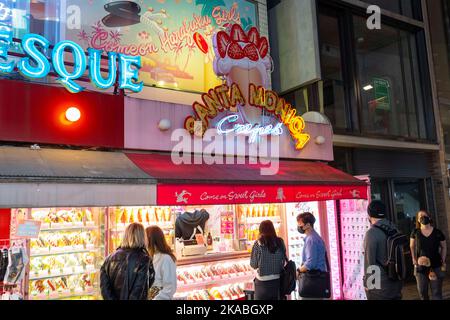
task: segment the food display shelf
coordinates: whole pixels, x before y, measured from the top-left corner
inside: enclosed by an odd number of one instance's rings
[[[57,295],[55,294],[41,294],[33,296],[30,296],[31,300],[57,300],[73,298],[86,296],[90,296],[95,295],[95,291],[93,290],[88,290],[90,291],[76,292],[61,293]]]
[[[91,249],[75,249],[66,251],[62,251],[50,252],[52,251],[46,252],[31,252],[30,258],[38,257],[42,257],[56,255],[74,254],[81,253],[85,253],[94,252],[99,250],[98,248],[95,248]]]
[[[251,224],[259,224],[263,221],[268,220],[270,220],[275,223],[281,222],[281,217],[279,216],[269,216],[267,217],[246,217],[242,219],[242,223]]]
[[[99,227],[95,226],[96,225],[68,225],[66,226],[51,226],[41,227],[40,232],[55,232],[62,231],[81,230],[93,230]]]
[[[241,275],[237,274],[229,274],[221,276],[215,276],[208,279],[207,281],[195,282],[192,280],[186,284],[182,282],[178,281],[177,290],[182,292],[209,287],[232,283],[251,281],[255,277],[255,273],[249,272],[244,272]]]
[[[156,225],[160,227],[161,229],[166,230],[170,229],[174,229],[174,224],[171,222],[167,222],[161,223],[155,222],[157,223],[149,224],[143,224],[144,228],[148,228],[147,227]],[[114,232],[124,232],[126,228],[127,224],[117,224],[116,226],[111,228],[111,231]]]
[[[100,270],[94,268],[92,269],[85,269],[68,273],[64,273],[44,275],[40,276],[41,275],[35,276],[31,276],[30,274],[30,281],[47,279],[59,277],[67,277],[75,275],[79,275],[88,273],[89,274],[96,273]]]

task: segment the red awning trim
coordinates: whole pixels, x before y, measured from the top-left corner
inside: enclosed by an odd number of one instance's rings
[[[347,199],[367,199],[367,183],[320,162],[280,160],[277,175],[261,175],[262,164],[208,164],[202,161],[198,164],[174,164],[169,154],[142,154],[126,154],[137,166],[151,177],[157,181],[157,205],[196,205],[270,203],[302,202]]]
[[[367,199],[367,186],[356,185],[354,186],[334,186],[312,185],[307,186],[295,185],[230,185],[184,184],[180,185],[176,184],[157,184],[157,205],[199,205],[232,204],[267,203],[281,203],[296,202],[319,201],[349,199]]]

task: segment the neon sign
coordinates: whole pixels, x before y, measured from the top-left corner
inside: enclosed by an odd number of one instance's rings
[[[281,122],[273,127],[254,127],[250,124],[238,125],[231,129],[226,130],[222,128],[226,121],[231,122],[238,121],[234,114],[232,117],[226,117],[219,122],[218,133],[229,133],[234,132],[238,134],[245,134],[250,135],[251,141],[255,141],[256,135],[278,135],[282,134],[282,124],[288,128],[290,134],[295,141],[297,150],[301,150],[310,139],[310,135],[304,132],[305,126],[305,122],[302,117],[296,114],[297,110],[279,96],[273,91],[264,89],[253,84],[249,84],[249,94],[248,101],[243,95],[241,89],[235,82],[229,87],[226,85],[222,85],[210,90],[202,95],[202,102],[194,102],[193,107],[195,115],[186,117],[184,128],[194,135],[195,121],[201,121],[202,125],[202,135],[209,126],[209,120],[215,118],[219,113],[227,110],[236,112],[236,105],[245,105],[247,101],[251,107],[255,107],[263,109],[272,114]]]
[[[249,143],[255,142],[259,136],[263,136],[272,135],[274,136],[283,134],[282,123],[277,123],[274,127],[272,124],[263,127],[258,124],[254,126],[248,123],[246,124],[236,124],[230,129],[224,129],[225,123],[231,124],[235,123],[240,117],[236,114],[227,116],[220,120],[217,125],[217,132],[221,135],[225,135],[230,133],[234,133],[240,135],[249,135]]]
[[[74,42],[66,40],[58,43],[54,46],[51,57],[52,66],[49,60],[44,53],[50,48],[50,42],[45,38],[36,34],[26,34],[22,40],[22,47],[24,52],[27,56],[21,59],[17,63],[17,68],[20,74],[31,79],[36,79],[46,77],[49,73],[52,67],[58,76],[57,81],[61,83],[66,89],[73,93],[81,92],[84,88],[74,81],[78,79],[85,73],[89,66],[89,77],[92,83],[98,88],[103,89],[107,89],[111,87],[115,84],[118,72],[119,89],[127,89],[136,92],[140,92],[143,87],[143,82],[138,82],[138,72],[141,67],[141,56],[130,56],[112,52],[108,53],[108,59],[109,75],[105,80],[101,73],[101,57],[102,51],[90,48],[88,50],[88,58],[81,46]],[[5,74],[10,73],[14,70],[16,63],[7,59],[7,53],[12,41],[12,35],[11,31],[5,30],[0,30],[0,72]],[[73,61],[74,65],[71,71],[67,70],[65,63],[65,52],[70,52],[73,57]]]

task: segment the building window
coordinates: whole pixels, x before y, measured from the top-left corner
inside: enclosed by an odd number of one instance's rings
[[[319,34],[321,35],[320,44],[320,51],[322,78],[324,82],[323,85],[324,113],[329,118],[335,129],[346,129],[348,125],[346,108],[345,89],[345,85],[342,67],[341,40],[339,30],[339,17],[321,13],[319,16]]]
[[[417,19],[418,20],[422,20],[421,7],[420,0],[362,0],[371,5],[376,5],[385,10],[405,16],[409,18]]]
[[[422,92],[417,51],[416,34],[391,27],[383,24],[380,30],[369,30],[366,26],[366,19],[359,17],[353,17],[354,31],[354,41],[356,49],[357,73],[360,89],[362,117],[362,132],[370,133],[405,137],[419,139],[426,139],[425,118],[424,112],[425,110]]]
[[[324,81],[323,94],[324,112],[331,121],[336,133],[349,133],[366,136],[400,139],[415,141],[435,141],[436,136],[431,94],[431,90],[424,30],[415,26],[397,22],[383,23],[380,30],[369,30],[366,23],[368,18],[360,15],[358,8],[346,7],[335,7],[324,1],[320,1],[318,20],[322,81]]]

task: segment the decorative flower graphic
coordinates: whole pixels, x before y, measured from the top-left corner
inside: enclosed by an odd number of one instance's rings
[[[77,36],[80,41],[89,42],[90,37],[88,35],[85,31],[86,30],[82,30]]]
[[[102,33],[104,30],[103,26],[101,21],[98,21],[92,25],[94,35],[95,34]]]
[[[116,43],[120,43],[120,42],[122,35],[119,31],[115,30],[117,31],[112,31],[108,34],[110,34],[111,41],[112,40]]]

